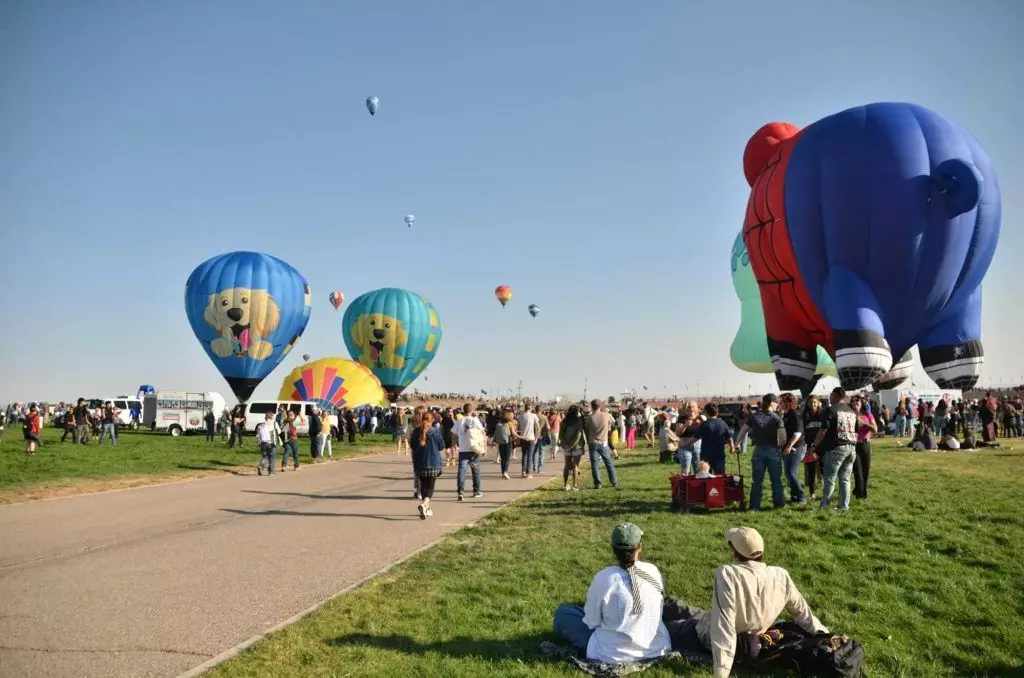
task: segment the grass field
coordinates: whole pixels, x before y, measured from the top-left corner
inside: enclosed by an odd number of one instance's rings
[[[869,499],[843,514],[807,507],[760,513],[674,514],[667,511],[669,467],[658,465],[650,453],[620,462],[622,489],[565,493],[552,484],[454,535],[360,589],[336,599],[302,621],[274,635],[212,671],[216,678],[327,676],[574,676],[583,675],[538,653],[538,645],[549,636],[551,612],[560,601],[582,601],[594,572],[612,563],[607,543],[613,525],[628,519],[645,529],[645,558],[661,567],[669,594],[706,609],[710,601],[713,569],[729,557],[722,531],[737,524],[755,525],[767,540],[767,561],[787,567],[818,616],[833,630],[849,634],[865,644],[869,676],[1024,676],[1024,558],[1024,454],[1007,450],[973,453],[914,453],[877,442]],[[708,669],[683,664],[649,670],[644,676],[710,676]]]
[[[115,448],[106,440],[101,447],[94,438],[90,445],[74,445],[70,442],[60,443],[62,431],[52,428],[44,428],[44,444],[32,458],[26,454],[20,428],[15,425],[5,433],[0,450],[0,503],[145,484],[163,480],[220,473],[252,473],[260,458],[253,436],[246,437],[242,448],[229,449],[219,435],[213,443],[207,443],[203,435],[192,435],[174,438],[166,434],[123,431]],[[368,454],[392,448],[390,435],[358,436],[355,445],[333,442],[334,459]],[[309,438],[299,440],[300,462],[309,463]]]

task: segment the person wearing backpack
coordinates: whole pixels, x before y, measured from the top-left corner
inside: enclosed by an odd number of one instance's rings
[[[457,480],[457,501],[464,501],[464,492],[466,468],[470,468],[472,474],[473,498],[482,498],[480,459],[486,452],[486,432],[484,426],[477,418],[475,414],[475,405],[467,402],[463,407],[463,416],[455,425],[453,429],[453,436],[457,436],[459,443],[459,454]]]

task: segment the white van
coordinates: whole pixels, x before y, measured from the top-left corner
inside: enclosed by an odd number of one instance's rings
[[[296,427],[299,435],[308,435],[308,419],[312,416],[313,408],[317,407],[316,403],[309,401],[279,401],[260,400],[247,402],[244,409],[245,417],[244,432],[255,432],[256,427],[265,420],[266,412],[276,413],[281,405],[287,406],[288,410],[301,414],[303,419]],[[337,416],[332,413],[329,417],[333,435],[337,428]]]
[[[143,425],[155,431],[165,430],[171,435],[177,437],[188,431],[205,431],[205,416],[207,411],[212,409],[214,416],[219,418],[225,407],[225,399],[216,392],[193,392],[159,391],[154,395],[148,395],[143,397]]]
[[[133,406],[138,408],[141,414],[142,406],[142,399],[135,397],[121,396],[116,398],[94,398],[88,400],[89,407],[94,410],[99,409],[107,402],[111,402],[115,408],[120,410],[118,425],[124,427],[131,427],[131,410]]]

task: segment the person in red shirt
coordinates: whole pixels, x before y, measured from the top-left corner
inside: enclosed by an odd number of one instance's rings
[[[29,411],[24,420],[24,435],[26,442],[26,450],[29,455],[34,455],[36,448],[40,441],[41,427],[41,418],[37,406],[32,404]]]

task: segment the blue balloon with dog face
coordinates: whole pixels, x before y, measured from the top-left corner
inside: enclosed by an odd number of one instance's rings
[[[197,338],[240,402],[246,402],[259,384],[283,359],[295,345],[307,325],[311,311],[311,296],[309,284],[296,269],[278,258],[262,253],[239,251],[217,256],[203,263],[192,272],[185,286],[185,306],[189,321]]]
[[[369,368],[380,381],[392,401],[425,370],[437,353],[442,335],[442,328],[437,310],[425,297],[407,290],[395,288],[385,288],[362,294],[348,306],[342,321],[344,341],[352,358]]]

